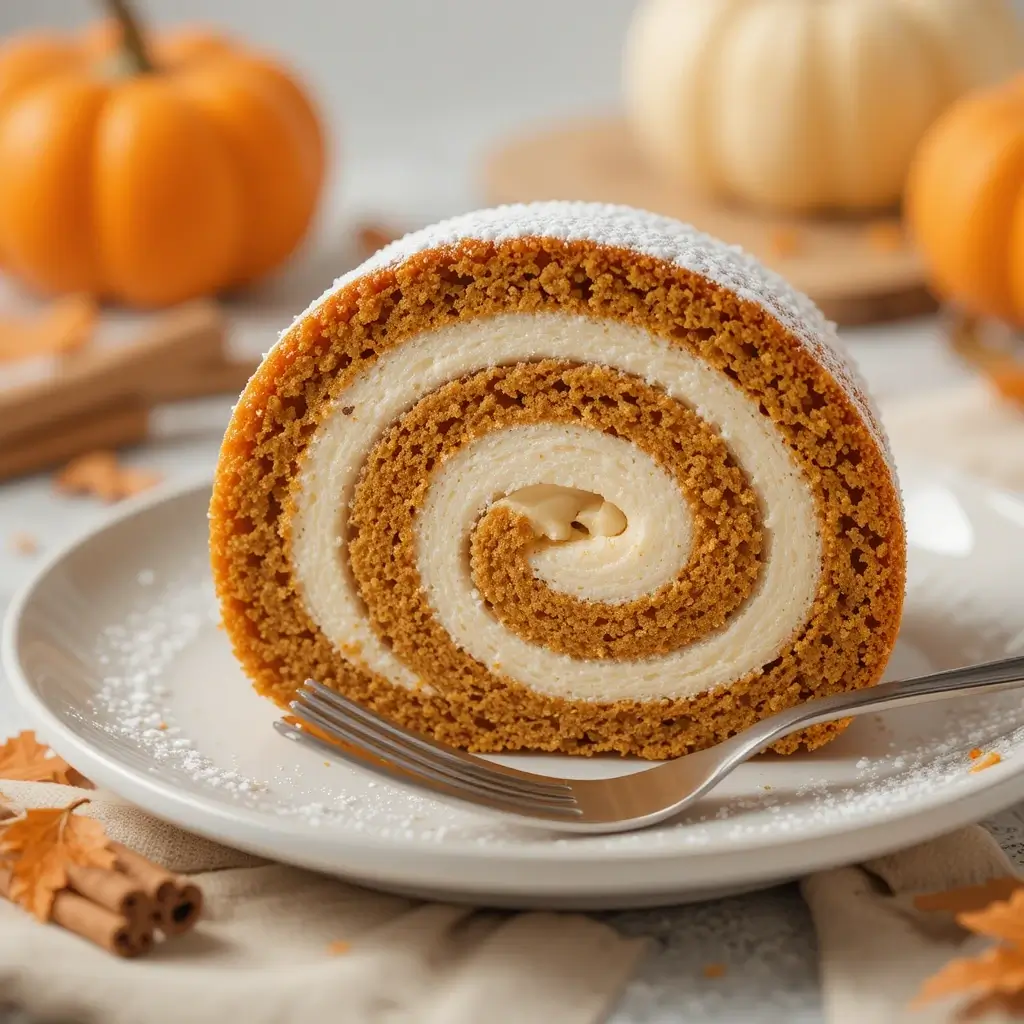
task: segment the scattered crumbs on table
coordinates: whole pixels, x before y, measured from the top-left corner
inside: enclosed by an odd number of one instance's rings
[[[328,953],[331,955],[341,955],[349,952],[351,948],[351,944],[344,940],[337,940],[332,942],[328,946]]]
[[[25,556],[30,556],[36,554],[39,549],[39,543],[35,536],[30,533],[23,531],[18,531],[11,535],[9,542],[11,550],[17,554]]]
[[[711,962],[703,966],[702,971],[703,976],[708,979],[714,979],[723,977],[727,971],[726,964],[719,962]]]
[[[1002,760],[1001,756],[998,752],[990,751],[975,762],[971,768],[969,769],[971,773],[975,773],[999,764]]]
[[[976,747],[969,751],[969,756],[972,761],[976,760],[982,756],[983,752],[980,748]]]
[[[799,231],[793,227],[778,227],[769,234],[768,244],[771,256],[781,259],[796,255],[802,249],[802,241]]]
[[[905,247],[905,238],[902,226],[897,222],[890,220],[880,220],[868,224],[865,229],[865,239],[869,248],[879,253],[888,253],[900,251]]]
[[[81,455],[70,461],[54,478],[54,487],[57,493],[70,496],[87,495],[111,503],[137,495],[162,482],[162,475],[157,472],[122,466],[113,451],[98,450]]]

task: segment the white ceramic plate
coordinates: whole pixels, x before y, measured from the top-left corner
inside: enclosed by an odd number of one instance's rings
[[[811,870],[874,855],[962,826],[1024,798],[1024,701],[1017,695],[949,702],[858,720],[841,739],[813,755],[763,759],[743,767],[692,814],[664,827],[623,835],[559,837],[435,801],[295,748],[271,731],[277,709],[251,692],[218,628],[206,557],[207,484],[132,504],[112,522],[53,557],[11,607],[4,638],[4,662],[17,700],[56,750],[91,778],[159,816],[229,844],[390,889],[494,904],[600,908],[671,903],[794,877]],[[890,677],[989,659],[1024,650],[1024,500],[951,475],[913,469],[903,474],[911,551],[909,602]],[[593,776],[644,769],[644,763],[538,755],[513,759],[530,770]],[[1001,764],[970,774],[969,750],[999,751]]]

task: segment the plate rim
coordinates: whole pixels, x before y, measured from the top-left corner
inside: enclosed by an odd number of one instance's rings
[[[382,854],[436,858],[450,868],[482,860],[513,865],[529,862],[618,865],[676,861],[681,865],[713,860],[720,869],[711,880],[679,879],[677,889],[719,886],[734,882],[779,879],[784,875],[767,864],[759,871],[752,853],[787,850],[791,853],[790,876],[881,855],[929,839],[980,820],[1024,798],[1024,758],[1006,759],[962,785],[953,799],[944,798],[942,789],[925,795],[911,810],[896,804],[891,810],[876,813],[868,823],[841,820],[821,826],[813,835],[755,835],[735,837],[724,850],[721,843],[680,849],[666,844],[629,844],[609,849],[589,844],[554,845],[563,836],[552,834],[549,842],[515,847],[454,837],[435,843],[315,828],[304,822],[277,818],[258,809],[236,807],[176,788],[97,749],[54,713],[36,690],[18,655],[18,635],[26,609],[45,580],[70,556],[91,541],[158,506],[195,497],[210,488],[213,475],[204,472],[173,486],[165,485],[123,503],[100,522],[65,541],[44,558],[11,600],[3,624],[0,656],[12,697],[59,754],[79,766],[88,777],[155,816],[224,844],[319,869],[330,869],[329,858],[320,855],[347,848],[365,855]],[[901,467],[901,477],[920,476],[958,483],[1022,502],[1024,495],[949,468],[914,460]],[[827,850],[843,840],[843,853],[837,856]],[[628,889],[638,895],[652,890],[633,884]],[[536,891],[535,884],[521,891]]]

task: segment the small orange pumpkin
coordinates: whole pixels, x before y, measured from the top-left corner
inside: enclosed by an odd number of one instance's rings
[[[145,42],[122,0],[111,4],[120,20],[94,27],[78,37],[38,34],[18,37],[0,47],[0,266],[36,289],[50,293],[87,292],[137,306],[161,306],[251,282],[279,266],[299,244],[312,221],[324,177],[326,147],[318,117],[302,86],[282,67],[211,32],[190,28]]]
[[[908,176],[905,201],[906,215],[936,292],[973,313],[1024,325],[1024,75],[1000,86],[967,95],[947,110],[932,126],[920,143]]]

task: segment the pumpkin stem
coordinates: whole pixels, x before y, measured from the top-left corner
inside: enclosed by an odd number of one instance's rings
[[[123,49],[136,73],[146,73],[154,70],[154,66],[149,54],[147,45],[140,27],[140,24],[128,0],[104,0],[107,8],[111,15],[117,22],[121,31]]]

